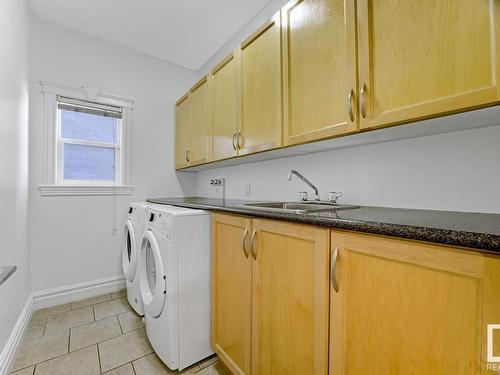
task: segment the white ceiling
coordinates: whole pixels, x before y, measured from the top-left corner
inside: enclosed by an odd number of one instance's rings
[[[191,69],[196,71],[261,9],[271,0],[29,0],[33,16],[82,33]]]

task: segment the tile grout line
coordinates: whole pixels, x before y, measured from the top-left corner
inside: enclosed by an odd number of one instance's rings
[[[128,362],[123,363],[119,365],[117,365],[117,367],[112,368],[106,371],[109,372],[125,365],[128,363],[131,363],[133,368],[134,368],[133,362],[136,361],[137,361],[150,355],[154,353],[156,356],[156,354],[153,349],[153,351],[149,353],[139,357],[135,358]],[[134,371],[135,373],[135,368]]]
[[[88,322],[76,325],[77,326],[70,327],[60,330],[48,333],[43,336],[38,338],[39,339],[43,338],[44,337],[49,337],[53,335],[58,334],[67,330],[69,330],[73,328],[78,328],[91,323],[96,322],[94,321],[88,321]],[[31,341],[33,340],[28,340]]]
[[[118,318],[118,315],[123,313],[119,313],[105,318],[103,319],[108,319],[114,317],[118,320],[118,323],[122,332],[122,334],[102,341],[93,345],[96,345],[98,349],[99,361],[100,371],[102,375],[102,368],[100,356],[99,344],[112,340],[125,335],[122,330],[120,322]],[[108,370],[107,372],[114,370],[129,363],[131,364],[135,375],[135,370],[133,366],[133,360],[129,362],[127,362],[116,367]],[[139,330],[145,327],[140,328],[126,333],[128,334]],[[139,359],[151,354],[151,353],[146,354],[148,355],[134,359],[135,360]],[[93,346],[91,345],[90,345],[86,347]]]
[[[91,345],[86,346],[78,349],[70,353],[71,331],[74,328],[81,327],[87,324],[96,322],[95,315],[95,311],[94,306],[100,303],[112,301],[112,299],[87,306],[82,306],[76,309],[72,309],[70,304],[70,309],[67,311],[62,311],[50,313],[43,319],[43,323],[44,327],[42,336],[34,338],[30,340],[25,340],[25,342],[29,342],[42,339],[59,334],[67,330],[68,332],[67,352],[63,354],[37,362],[21,368],[15,370],[14,372],[21,371],[33,366],[33,374],[35,373],[36,367],[40,364],[74,353],[87,348],[91,346],[96,345],[98,353],[99,359],[99,367],[101,368],[98,343]],[[84,323],[73,327],[69,327],[65,329],[47,334],[47,327],[50,316],[75,311],[79,309],[87,308],[91,307],[93,314],[94,320],[89,322]],[[101,342],[107,341],[112,339],[124,335],[122,334]],[[108,317],[104,318],[105,319],[115,316],[118,318],[118,314],[115,314]],[[28,324],[32,322],[33,318],[32,316]],[[137,331],[134,330],[127,333]],[[118,324],[121,322],[118,319]],[[120,331],[122,330],[120,325]],[[15,355],[17,355],[17,349]],[[74,303],[79,302],[75,301]],[[56,305],[55,307],[60,305]]]
[[[43,364],[52,360],[62,357],[72,353],[64,353],[66,354],[59,355],[52,358],[49,358],[44,360],[30,365],[16,370],[13,372],[24,370],[32,366],[33,366],[37,367],[38,365]],[[74,353],[80,350],[80,349],[73,352]],[[12,375],[10,372],[9,375]],[[88,348],[87,346],[86,348]],[[82,349],[84,349],[83,347]]]
[[[123,332],[122,333],[113,337],[88,345],[81,347],[73,351],[74,352],[90,347],[94,345],[97,345],[124,335]],[[96,323],[114,317],[116,317],[120,326],[120,331],[122,331],[121,327],[119,320],[117,315],[112,315],[114,316],[107,317],[103,319],[93,321],[86,323],[85,324],[70,328],[70,332],[72,328],[77,328],[82,327],[88,324]],[[139,329],[137,329],[126,333],[130,333],[135,331]]]
[[[63,356],[66,355],[71,354],[90,347],[94,345],[98,345],[99,343],[94,344],[83,347],[78,349],[73,352],[70,352],[70,343],[71,329],[81,327],[87,324],[94,323],[91,321],[86,323],[65,329],[65,330],[58,331],[47,334],[46,335],[44,331],[44,335],[38,338],[31,340],[26,341],[32,341],[37,340],[55,335],[60,334],[68,329],[68,336],[67,353],[62,354],[55,357],[44,360],[16,370],[17,371],[23,370],[28,368],[32,366],[35,366]],[[108,341],[115,338],[124,335],[122,334],[106,340],[102,341],[103,342]],[[47,325],[48,319],[49,314],[46,320],[45,325]],[[104,319],[110,318],[118,315],[113,315]],[[139,329],[129,332],[130,333],[139,330]],[[94,311],[93,306],[95,305],[91,305],[93,311]],[[100,366],[100,359],[99,364]],[[71,311],[73,310],[68,310]],[[120,329],[121,331],[121,326]]]
[[[14,373],[18,371],[24,370],[32,366],[34,366],[33,373],[34,374],[36,370],[37,366],[62,357],[68,355],[78,352],[78,351],[86,349],[94,345],[90,345],[85,347],[74,351],[75,352],[70,352],[51,358],[38,362],[17,370]],[[14,375],[11,373],[7,374],[10,375]],[[97,346],[97,344],[93,344],[96,346]],[[99,366],[100,364],[100,359],[99,361]]]
[[[25,367],[20,368],[14,371],[14,373],[19,371],[24,370],[32,366],[36,366],[35,367],[39,364],[41,364],[49,361],[63,356],[69,354],[69,352],[61,355],[55,356],[56,357],[46,359],[42,361],[31,364]],[[56,334],[60,334],[64,331],[61,331]],[[10,372],[7,374],[9,375],[12,373]],[[48,337],[52,336],[50,335],[46,336]],[[17,350],[15,354],[17,355]],[[69,336],[69,331],[68,334]],[[30,341],[32,341],[31,339]]]
[[[118,315],[116,315],[116,318],[118,321],[119,326],[122,333],[123,336],[124,334],[124,333],[119,317],[118,319]]]
[[[100,341],[96,343],[91,344],[81,347],[78,348],[74,350],[67,354],[69,354],[74,353],[83,349],[86,349],[95,345],[97,345],[108,341],[116,338],[121,336],[123,335],[119,335],[112,337],[102,341]]]
[[[70,353],[72,353],[90,347],[94,345],[97,345],[117,338],[134,332],[138,331],[142,329],[145,329],[145,327],[142,327],[131,331],[124,334],[120,334],[116,336],[106,339],[97,343],[91,344],[77,349]],[[148,355],[151,354],[150,352]],[[111,318],[110,316],[109,318]],[[81,327],[80,325],[79,327]],[[76,326],[75,328],[77,328]],[[142,358],[141,356],[140,358]]]
[[[46,319],[45,318],[44,326],[43,330],[42,337],[45,336],[47,324],[48,322],[48,315]]]
[[[76,310],[80,308],[91,306],[93,306],[100,303],[108,302],[112,300],[110,293],[109,295],[109,299],[98,302],[88,303],[90,304],[80,306],[76,308],[73,308],[73,304],[75,304],[82,301],[75,301],[71,303],[71,310]],[[91,297],[88,299],[95,298],[105,296],[106,294],[102,295],[100,295],[95,297]]]
[[[67,352],[63,354],[34,363],[22,368],[17,369],[16,371],[21,371],[33,366],[33,371],[32,375],[36,372],[38,365],[51,361],[64,356],[69,355],[88,348],[95,345],[97,350],[100,370],[102,374],[102,368],[100,355],[99,344],[116,338],[142,330],[146,330],[144,326],[137,328],[125,333],[120,321],[117,315],[125,314],[133,311],[132,309],[128,309],[97,320],[96,317],[95,305],[113,301],[113,298],[110,300],[104,301],[85,306],[81,306],[75,309],[70,308],[68,311],[63,311],[48,313],[42,322],[43,326],[43,332],[42,336],[27,341],[39,340],[60,334],[67,330],[68,331]],[[70,351],[71,347],[71,343],[72,329],[78,328],[93,323],[116,316],[119,326],[122,333],[116,336],[91,345],[85,346],[77,349],[72,352]],[[86,308],[91,308],[93,315],[93,321],[91,321],[61,330],[47,333],[47,329],[49,318],[54,315],[66,313],[70,313],[79,309],[84,309]],[[148,356],[155,352],[151,351],[143,356],[136,358],[131,361],[117,367],[119,367],[129,363],[131,364],[134,374],[138,374],[137,373],[132,362]],[[114,300],[120,300],[126,298],[122,296],[115,299]]]
[[[97,344],[95,344],[96,346],[98,358],[99,370],[100,374],[104,373],[102,371],[102,367],[100,355],[99,345]]]
[[[97,348],[98,354],[98,358],[100,369],[102,375],[102,369],[100,355],[99,344],[113,339],[124,335],[120,335],[113,338],[105,340],[99,343],[94,344],[78,349],[73,352],[64,354],[51,358],[44,360],[39,362],[16,370],[16,372],[19,371],[24,370],[34,365],[34,370],[33,374],[35,374],[36,367],[39,365],[64,356],[75,353],[82,350],[86,349],[95,345]],[[135,369],[133,361],[134,362],[149,356],[149,355],[153,354],[157,356],[153,349],[152,352],[136,358],[130,361],[108,370],[108,372],[116,369],[129,363],[131,364],[135,375],[136,373]],[[199,370],[194,373],[194,375],[205,369],[209,367],[214,365],[216,362],[210,364],[205,367],[201,368],[199,365],[199,363],[207,359],[202,359],[204,360],[192,365],[197,365]],[[130,332],[135,332],[134,330]],[[219,360],[217,357],[217,361]]]

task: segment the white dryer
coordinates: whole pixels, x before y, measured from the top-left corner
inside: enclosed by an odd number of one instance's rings
[[[145,312],[146,330],[150,343],[161,360],[172,370],[181,370],[213,354],[210,344],[210,214],[206,211],[159,205],[148,209],[147,221],[141,247],[140,264],[140,286]]]
[[[127,292],[127,299],[134,310],[140,315],[144,315],[143,305],[140,293],[138,262],[140,251],[140,244],[144,231],[144,226],[146,221],[147,207],[150,205],[146,202],[130,203],[127,220],[125,224],[122,257],[122,264],[125,277]]]

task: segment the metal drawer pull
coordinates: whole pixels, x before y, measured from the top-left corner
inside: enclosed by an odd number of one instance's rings
[[[256,234],[256,229],[254,229],[252,234],[250,243],[252,255],[255,261],[257,258],[257,254],[255,250],[254,242]]]
[[[364,82],[360,91],[361,109],[361,113],[363,118],[366,118],[366,114],[365,97],[367,89],[367,88],[365,83]]]
[[[236,141],[237,147],[238,149],[242,149],[242,145],[240,141],[241,137],[241,132],[240,129],[237,133],[237,143]]]
[[[233,150],[237,151],[236,150],[236,145],[235,141],[236,143],[235,139],[237,134],[237,132],[234,132],[232,138],[232,144]]]
[[[331,275],[331,279],[334,290],[337,292],[339,291],[339,288],[336,277],[336,265],[339,248],[340,247],[336,246],[332,254],[331,259],[330,269]]]
[[[351,89],[348,96],[348,108],[349,116],[352,123],[354,121],[353,104],[354,95],[354,91],[355,90]]]
[[[246,245],[246,240],[248,233],[248,229],[246,228],[244,232],[244,234],[242,240],[242,245],[243,251],[245,255],[246,258],[248,258],[249,254]]]

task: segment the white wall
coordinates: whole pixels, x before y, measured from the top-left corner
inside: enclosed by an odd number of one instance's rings
[[[32,283],[34,292],[94,280],[121,275],[120,249],[128,202],[144,200],[148,197],[194,195],[196,182],[194,174],[175,174],[174,169],[174,103],[195,80],[196,76],[194,72],[76,33],[35,20],[32,25],[31,62],[30,147],[31,151],[30,184],[31,210]],[[37,186],[42,183],[43,125],[43,99],[38,82],[42,80],[77,87],[83,86],[98,88],[106,92],[133,99],[136,103],[131,126],[131,183],[135,188],[132,196],[121,196],[116,198],[116,216],[113,209],[114,198],[109,196],[91,197],[41,197]],[[116,219],[118,231],[116,235],[111,234]]]
[[[29,28],[30,24],[28,7],[26,0],[1,0],[0,5],[0,170],[0,233],[2,240],[0,247],[0,266],[9,265],[17,265],[18,271],[0,287],[0,347],[0,351],[4,346],[30,293],[30,272],[28,240],[28,78]]]
[[[197,196],[220,197],[221,193],[208,185],[209,178],[226,177],[226,198],[264,200],[297,200],[297,191],[310,190],[295,179],[291,183],[285,180],[290,169],[297,169],[319,186],[323,199],[327,198],[328,191],[341,191],[345,194],[341,202],[365,205],[500,213],[500,148],[497,143],[500,138],[500,126],[385,143],[250,164],[199,172],[197,178]],[[199,76],[203,75],[269,18],[287,1],[273,0],[260,12],[199,70]],[[251,184],[251,196],[245,196],[246,184]]]

